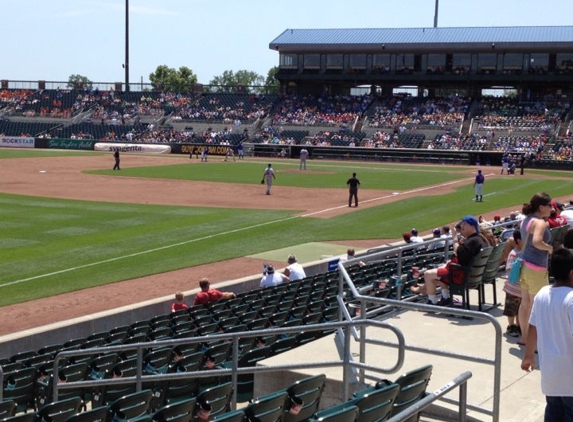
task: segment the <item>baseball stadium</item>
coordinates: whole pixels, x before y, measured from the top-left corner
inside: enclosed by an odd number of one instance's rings
[[[524,340],[511,335],[504,310],[507,248],[527,203],[542,191],[550,197],[553,213],[562,213],[563,225],[549,229],[551,249],[561,248],[573,219],[572,157],[573,27],[508,27],[504,28],[336,29],[285,30],[268,44],[278,55],[277,87],[236,87],[230,92],[198,84],[187,92],[165,92],[160,87],[110,83],[58,88],[66,83],[0,81],[0,200],[2,212],[0,247],[0,379],[0,422],[223,421],[231,422],[496,421],[542,421],[545,405],[538,368],[528,373],[519,368],[526,351]],[[422,288],[425,273],[445,265],[454,255],[456,225],[475,221],[493,240],[466,264],[456,264],[462,280],[437,290],[438,298],[451,290],[448,306],[433,304]],[[284,272],[295,261],[303,266],[305,277],[260,288],[263,277]],[[204,277],[216,291],[233,293],[228,298],[195,305]],[[349,199],[349,182],[354,172],[359,181],[356,204]],[[171,311],[176,292],[184,294],[185,309]],[[453,236],[441,236],[446,225]],[[478,169],[485,179],[476,184]]]

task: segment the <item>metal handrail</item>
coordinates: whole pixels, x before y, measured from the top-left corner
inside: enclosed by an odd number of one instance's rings
[[[90,387],[100,387],[106,385],[131,384],[135,382],[137,391],[141,391],[143,379],[147,381],[165,381],[190,378],[204,378],[225,375],[231,375],[234,391],[232,401],[233,410],[236,406],[237,392],[236,386],[239,374],[252,374],[260,372],[271,372],[283,370],[332,367],[342,367],[343,373],[343,384],[345,397],[349,397],[350,385],[353,380],[352,373],[353,369],[367,369],[382,373],[393,373],[403,365],[405,345],[404,337],[401,331],[391,324],[380,321],[365,319],[358,321],[333,322],[309,325],[221,334],[209,335],[208,339],[212,341],[223,340],[231,340],[233,344],[232,361],[232,368],[194,371],[143,376],[143,350],[148,348],[173,347],[178,345],[204,342],[207,337],[197,337],[186,339],[169,340],[77,350],[62,351],[55,355],[53,369],[56,379],[60,361],[70,357],[86,355],[97,353],[110,353],[131,350],[137,350],[137,371],[135,376],[115,379],[85,380],[61,383],[53,382],[53,400],[57,401],[59,390]],[[347,330],[354,325],[368,327],[372,326],[388,330],[395,334],[399,351],[396,362],[387,368],[366,365],[363,363],[351,361],[350,340],[352,336],[344,336],[346,340],[341,359],[321,362],[288,364],[268,366],[238,367],[239,354],[238,347],[239,338],[287,334],[300,332],[302,327],[303,331]]]
[[[430,353],[435,355],[493,366],[493,392],[492,409],[486,409],[480,406],[467,405],[468,408],[487,415],[492,416],[493,422],[499,421],[501,382],[501,351],[502,329],[500,323],[489,313],[452,308],[448,308],[448,314],[465,318],[484,320],[492,324],[495,331],[494,359],[446,351],[446,350],[406,345],[405,350],[412,351]],[[348,261],[338,263],[340,289],[346,282],[352,294],[352,299],[359,301],[361,308],[360,318],[367,318],[366,309],[366,303],[375,303],[385,306],[391,306],[399,310],[409,310],[431,312],[437,311],[435,306],[400,300],[388,299],[362,295],[353,282],[345,267],[358,263],[359,257]],[[395,347],[402,347],[392,342],[366,338],[365,330],[361,327],[359,340],[360,348],[360,361],[364,362],[366,358],[366,343]],[[439,397],[444,401],[461,406],[461,402]],[[362,381],[367,377],[362,370],[360,377]],[[400,290],[397,295],[400,297]]]

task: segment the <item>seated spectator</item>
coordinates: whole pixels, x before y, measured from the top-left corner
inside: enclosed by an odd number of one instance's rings
[[[450,268],[449,264],[453,262],[463,266],[467,266],[473,258],[480,252],[482,248],[487,247],[488,243],[480,236],[478,220],[474,216],[468,215],[463,217],[459,225],[462,238],[458,239],[454,246],[455,255],[453,259],[445,265],[434,269],[427,270],[424,274],[424,282],[426,291],[428,295],[428,300],[427,304],[445,306],[451,306],[452,299],[449,293],[449,280]],[[442,297],[439,302],[436,295],[436,287],[441,286],[441,291]]]
[[[173,312],[184,309],[188,309],[188,307],[184,302],[184,295],[182,292],[178,291],[175,295],[175,301],[172,305],[171,310]]]
[[[434,250],[443,249],[445,246],[445,239],[444,241],[432,243],[429,247],[429,250]],[[442,238],[442,234],[441,229],[437,228],[435,229],[434,229],[432,233],[433,235],[433,239],[437,239]]]
[[[549,228],[564,226],[568,224],[567,218],[561,215],[564,205],[554,200],[551,203],[552,208],[551,213],[547,220]]]
[[[306,277],[305,271],[301,264],[298,263],[295,255],[291,254],[286,258],[289,265],[285,268],[284,273],[285,276],[289,277],[290,281],[300,280]]]
[[[286,282],[290,281],[289,277],[285,275],[280,273],[276,273],[273,265],[267,265],[267,274],[262,277],[260,284],[260,288],[267,287],[271,287],[279,285]]]
[[[210,289],[210,282],[205,278],[200,280],[199,284],[201,291],[196,294],[193,305],[193,306],[204,304],[215,301],[231,299],[236,297],[235,293],[229,292],[222,292],[216,289]]]
[[[348,248],[346,257],[342,257],[339,261],[343,262],[354,259],[355,257],[355,252],[354,248]],[[358,261],[356,265],[361,266],[365,266],[366,264],[362,261]]]
[[[442,226],[441,231],[441,236],[439,237],[446,239],[451,239],[452,237],[451,231],[449,226],[445,225],[446,226]]]
[[[406,244],[412,243],[411,238],[411,234],[407,232],[406,232],[402,234],[403,239]]]
[[[413,228],[410,232],[411,236],[410,239],[411,243],[424,243],[424,239],[418,235],[418,233],[417,229]]]

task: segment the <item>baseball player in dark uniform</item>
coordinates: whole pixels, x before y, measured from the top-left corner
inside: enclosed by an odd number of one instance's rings
[[[116,150],[114,153],[115,164],[113,168],[113,170],[120,170],[120,155],[119,150]]]
[[[353,173],[351,178],[349,178],[347,182],[347,186],[349,186],[349,195],[348,206],[351,207],[352,201],[354,198],[355,207],[358,207],[358,195],[357,197],[358,189],[359,185],[360,187],[360,182],[356,177],[356,173]]]

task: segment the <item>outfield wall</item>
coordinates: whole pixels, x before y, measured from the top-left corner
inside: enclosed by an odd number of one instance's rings
[[[260,157],[276,157],[298,159],[302,148],[306,148],[309,152],[309,159],[323,159],[365,161],[394,162],[436,164],[472,165],[479,163],[484,166],[490,165],[500,166],[504,153],[495,151],[466,151],[411,149],[395,149],[379,148],[289,145],[279,145],[245,142],[245,155]],[[205,148],[209,147],[209,156],[226,156],[228,146],[224,145],[183,143],[158,143],[118,142],[95,140],[24,138],[7,137],[0,139],[0,146],[48,149],[90,150],[111,152],[117,149],[124,153],[132,153],[191,154],[194,147],[198,147],[198,153],[201,154]],[[565,169],[573,169],[573,162],[535,162],[534,167]],[[6,139],[4,146],[1,139]],[[528,162],[527,167],[533,165]]]

